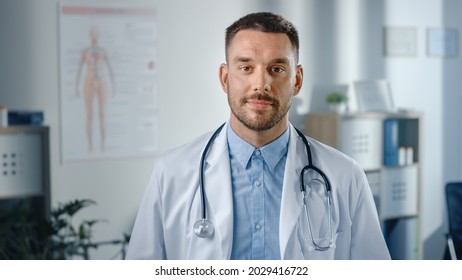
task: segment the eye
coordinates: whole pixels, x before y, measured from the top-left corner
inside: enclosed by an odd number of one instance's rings
[[[248,65],[243,65],[239,67],[240,70],[244,72],[248,72],[251,71],[251,67]]]
[[[271,72],[274,73],[281,73],[285,71],[285,69],[283,67],[279,66],[272,66],[270,69]]]

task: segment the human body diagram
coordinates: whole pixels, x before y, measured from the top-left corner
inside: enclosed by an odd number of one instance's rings
[[[91,46],[84,48],[81,52],[81,57],[77,73],[76,88],[76,94],[78,98],[81,94],[79,88],[81,76],[83,69],[86,68],[86,73],[84,79],[83,92],[83,96],[85,108],[85,127],[87,140],[88,150],[89,153],[93,152],[94,147],[93,142],[93,135],[94,111],[93,107],[95,99],[98,104],[97,107],[97,116],[99,121],[100,143],[100,150],[105,151],[106,131],[105,108],[107,97],[107,87],[105,87],[104,79],[103,75],[105,75],[104,67],[107,67],[108,73],[110,77],[112,96],[115,96],[115,86],[112,68],[105,49],[98,45],[99,31],[98,27],[92,27],[90,30]]]

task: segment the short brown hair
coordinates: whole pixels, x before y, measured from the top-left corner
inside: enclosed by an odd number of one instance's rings
[[[236,21],[226,29],[225,44],[226,56],[227,58],[227,54],[228,48],[232,40],[239,31],[244,30],[254,30],[269,33],[283,33],[287,35],[294,49],[296,62],[298,62],[299,54],[299,44],[298,31],[292,23],[281,16],[268,12],[260,12],[258,13],[252,13],[245,16],[241,18]]]

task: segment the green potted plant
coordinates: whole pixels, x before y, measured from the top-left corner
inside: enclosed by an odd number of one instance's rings
[[[35,213],[28,200],[20,200],[11,207],[0,212],[0,259],[20,260],[57,259],[90,259],[90,249],[94,250],[104,245],[120,245],[121,249],[120,254],[123,260],[125,257],[125,250],[129,240],[129,235],[125,234],[122,239],[110,240],[95,242],[92,239],[94,225],[103,221],[98,219],[92,220],[84,220],[77,224],[74,223],[73,218],[81,210],[89,206],[97,204],[92,200],[88,199],[76,199],[60,205],[58,207],[51,209],[50,217],[46,219],[33,217]]]
[[[346,107],[348,100],[348,96],[342,92],[334,91],[327,95],[326,100],[326,101],[329,105],[329,107],[332,112],[339,113],[343,113],[346,111]]]

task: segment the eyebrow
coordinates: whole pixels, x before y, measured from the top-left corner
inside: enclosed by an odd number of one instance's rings
[[[289,60],[286,58],[276,58],[271,61],[271,63],[284,64],[290,64]],[[234,57],[233,62],[248,62],[252,61],[252,59],[248,57],[245,57],[239,56],[235,58]]]
[[[290,64],[290,63],[289,59],[285,58],[277,58],[272,61],[273,63],[284,64]]]
[[[250,62],[252,59],[248,57],[245,57],[239,56],[235,58],[234,57],[233,62]]]

